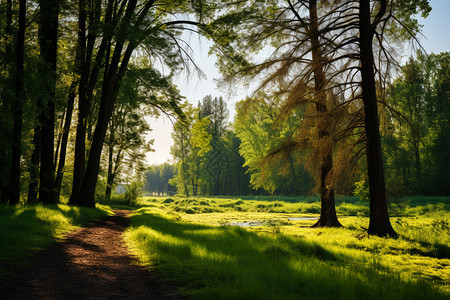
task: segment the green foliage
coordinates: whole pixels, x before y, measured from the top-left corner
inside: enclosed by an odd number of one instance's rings
[[[400,75],[393,83],[388,98],[394,115],[385,114],[383,125],[384,153],[386,160],[386,179],[388,187],[396,194],[412,194],[449,195],[450,163],[447,159],[450,155],[450,129],[446,125],[450,116],[450,101],[449,60],[450,54],[446,52],[427,56],[418,51],[416,60],[412,58],[402,67]]]
[[[145,174],[145,182],[143,190],[150,194],[159,196],[163,195],[175,194],[174,186],[169,185],[169,180],[174,177],[175,170],[174,165],[167,163],[163,163],[165,164],[150,167]]]
[[[301,118],[292,116],[283,122],[276,117],[280,114],[280,106],[277,99],[272,99],[267,95],[261,94],[253,98],[241,101],[236,104],[236,114],[234,126],[237,135],[242,142],[239,148],[239,152],[245,160],[244,166],[247,166],[251,184],[254,189],[261,188],[270,193],[291,195],[306,194],[312,187],[312,179],[306,172],[300,163],[301,157],[298,152],[289,152],[282,155],[272,155],[273,150],[283,146],[286,141],[290,139],[294,131],[298,126]],[[300,110],[297,115],[301,116]]]
[[[123,195],[125,202],[129,205],[137,204],[136,203],[137,200],[141,195],[143,184],[140,182],[133,181],[125,186],[126,191],[125,192],[124,197]]]
[[[369,187],[365,179],[363,177],[363,179],[357,182],[355,182],[355,187],[353,191],[353,194],[360,200],[368,203],[370,199]]]
[[[71,206],[61,204],[57,205],[46,206],[38,205],[16,206],[0,206],[0,225],[1,229],[0,234],[0,278],[5,278],[18,267],[22,267],[26,265],[33,252],[46,248],[57,239],[62,238],[65,234],[74,229],[85,224],[89,221],[113,213],[108,207],[100,205],[95,209]]]
[[[173,135],[174,144],[170,151],[175,158],[177,173],[169,183],[177,187],[178,193],[188,196],[231,194],[239,195],[248,191],[248,177],[244,173],[242,157],[238,153],[240,141],[233,132],[227,129],[226,122],[229,113],[224,100],[220,97],[213,98],[208,94],[196,109],[191,105],[185,102],[184,107],[186,118],[177,121]]]

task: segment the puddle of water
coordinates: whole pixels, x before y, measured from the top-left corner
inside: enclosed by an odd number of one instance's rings
[[[241,222],[233,221],[233,222],[226,224],[232,226],[246,227],[259,226],[266,225],[270,222],[266,221],[247,221]],[[320,218],[316,217],[294,217],[292,218],[288,218],[288,221],[305,220],[317,220]]]
[[[238,222],[234,221],[234,222],[229,223],[229,225],[234,226],[246,227],[255,226],[259,226],[267,224],[265,223],[267,222],[259,221],[242,222]]]

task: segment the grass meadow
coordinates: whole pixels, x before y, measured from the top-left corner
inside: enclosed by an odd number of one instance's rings
[[[30,256],[36,251],[44,249],[57,240],[63,238],[65,234],[85,224],[89,221],[113,213],[108,207],[100,205],[95,209],[75,207],[63,204],[45,206],[41,205],[34,205],[0,206],[0,280],[13,273],[19,268],[27,267],[28,265]]]
[[[399,236],[397,240],[368,236],[365,229],[368,225],[368,206],[352,197],[343,197],[338,200],[337,211],[344,228],[330,229],[310,229],[320,212],[320,204],[315,197],[294,198],[286,197],[196,198],[161,198],[147,197],[139,200],[136,204],[131,227],[124,233],[127,243],[141,263],[158,272],[167,280],[180,287],[182,293],[193,299],[404,299],[450,299],[450,238],[449,234],[450,198],[437,197],[427,198],[419,197],[397,200],[391,204],[391,221]]]

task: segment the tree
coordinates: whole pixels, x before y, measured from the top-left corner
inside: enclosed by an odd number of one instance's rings
[[[174,165],[167,163],[163,163],[165,164],[159,165],[151,166],[149,170],[145,173],[145,181],[144,190],[153,195],[161,196],[164,195],[170,195],[171,191],[173,194],[173,187],[169,184],[169,180],[174,177],[175,173]]]
[[[20,164],[22,140],[23,108],[24,100],[24,95],[25,95],[23,86],[24,70],[24,51],[25,43],[26,9],[26,0],[21,0],[19,4],[19,25],[16,46],[16,56],[15,89],[15,101],[12,106],[13,108],[14,124],[13,128],[12,151],[10,189],[10,204],[16,204],[20,202]]]
[[[446,92],[449,88],[448,81],[448,53],[426,55],[419,51],[415,58],[411,57],[401,69],[398,77],[394,80],[387,96],[393,113],[385,116],[386,120],[382,125],[383,140],[385,145],[383,149],[386,159],[387,185],[398,194],[427,194],[444,195],[449,193],[445,183],[448,177],[448,163],[446,157],[448,157],[448,150],[445,136],[448,136],[448,129],[444,125],[449,115],[447,104],[449,98]]]
[[[202,176],[203,194],[216,195],[223,194],[223,189],[221,185],[225,179],[224,172],[227,169],[230,162],[229,152],[225,145],[223,138],[226,131],[226,124],[229,113],[225,102],[222,97],[214,97],[214,100],[211,95],[208,95],[203,98],[203,101],[199,103],[198,108],[199,119],[208,119],[207,131],[211,137],[209,149],[206,154],[202,164]],[[200,171],[198,175],[200,178]]]
[[[384,0],[380,2],[380,7],[374,21],[372,21],[371,14],[370,2],[362,0],[359,3],[359,38],[361,70],[361,83],[362,97],[364,105],[364,114],[366,146],[367,169],[369,182],[370,204],[370,217],[368,233],[381,236],[391,235],[392,237],[397,235],[390,223],[387,206],[383,165],[379,127],[377,100],[375,81],[374,58],[372,45],[376,27],[385,14],[387,7],[387,1]]]
[[[77,126],[75,145],[75,151],[72,193],[69,202],[72,204],[78,204],[78,196],[84,176],[86,164],[86,131],[94,92],[106,53],[108,49],[108,45],[112,42],[113,33],[122,12],[124,6],[122,5],[118,12],[113,9],[115,1],[109,0],[105,9],[103,27],[100,22],[102,16],[102,8],[101,1],[86,2],[85,0],[79,0],[78,32],[77,47],[78,55],[77,72],[75,73],[79,76],[78,89],[78,103]],[[103,34],[100,45],[95,53],[95,44],[101,32],[101,26]],[[87,20],[88,10],[90,13]],[[117,17],[114,13],[119,14]]]
[[[193,107],[189,103],[185,102],[184,106],[185,116],[182,120],[180,117],[174,125],[174,131],[172,135],[175,144],[171,148],[171,152],[176,161],[176,166],[177,172],[173,179],[169,183],[177,187],[178,192],[189,196],[191,191],[194,196],[199,194],[198,188],[201,184],[200,179],[201,166],[206,154],[211,151],[211,141],[212,137],[208,130],[210,123],[209,117],[199,118],[199,111]]]
[[[58,30],[58,18],[60,1],[40,0],[39,30],[38,39],[39,39],[40,53],[42,60],[41,66],[42,82],[42,90],[41,101],[38,105],[40,108],[39,121],[40,119],[40,159],[41,157],[40,168],[39,199],[44,203],[56,203],[56,196],[54,188],[55,178],[54,160],[55,100],[56,70],[57,52]]]
[[[231,14],[217,20],[217,25],[221,24],[231,18],[239,18],[242,25],[242,30],[249,31],[239,36],[237,42],[232,42],[228,30],[217,29],[221,34],[229,37],[234,49],[238,49],[240,56],[245,57],[244,50],[245,46],[257,50],[270,42],[273,49],[271,57],[260,63],[250,64],[238,61],[241,65],[239,72],[231,71],[230,77],[239,76],[255,77],[264,74],[259,89],[268,88],[279,91],[274,95],[280,101],[284,101],[284,106],[279,111],[279,118],[300,106],[310,106],[311,112],[308,117],[314,118],[315,124],[308,123],[305,127],[312,126],[317,130],[309,133],[316,135],[314,143],[304,141],[305,135],[293,132],[282,145],[270,152],[272,156],[281,152],[299,151],[302,145],[312,146],[319,155],[318,160],[320,176],[317,177],[322,202],[321,217],[315,226],[340,226],[336,216],[334,205],[334,185],[338,174],[333,166],[333,152],[337,149],[332,129],[336,127],[336,121],[330,120],[332,115],[336,115],[334,95],[329,91],[333,89],[333,83],[326,76],[336,77],[336,71],[330,72],[333,68],[334,58],[329,58],[336,55],[338,46],[332,44],[328,36],[333,29],[332,25],[338,18],[332,10],[327,11],[330,5],[325,5],[325,9],[322,8],[323,15],[319,17],[316,1],[299,1],[293,4],[290,0],[287,6],[274,2],[265,4],[255,1],[244,8],[251,12],[252,17],[248,18],[240,13]],[[224,66],[223,70],[226,74],[230,74],[230,68]],[[228,55],[233,60],[237,56]],[[298,132],[303,126],[297,126]],[[310,141],[312,136],[307,136]],[[294,134],[298,140],[294,140]]]
[[[299,153],[285,152],[281,155],[270,155],[271,151],[280,147],[299,125],[298,118],[291,116],[282,122],[277,122],[277,117],[280,112],[281,107],[274,98],[261,94],[249,100],[239,102],[235,105],[237,114],[235,118],[234,129],[241,142],[239,152],[245,160],[244,166],[248,167],[248,172],[250,175],[250,182],[253,188],[257,189],[261,188],[272,194],[277,194],[298,195],[307,193],[312,187],[310,178],[300,164],[302,158]],[[302,114],[300,110],[295,110],[298,115]]]
[[[115,108],[108,127],[107,138],[105,142],[105,148],[107,148],[107,178],[105,196],[108,201],[111,196],[111,192],[117,177],[123,165],[134,165],[145,158],[145,153],[151,150],[151,143],[146,143],[145,136],[151,129],[143,118],[138,102],[132,103],[122,99],[122,103],[118,103]]]
[[[97,179],[102,148],[106,133],[108,123],[121,85],[134,50],[140,45],[147,46],[148,53],[159,55],[169,66],[176,66],[176,63],[181,63],[182,59],[174,49],[178,49],[177,41],[172,41],[178,30],[183,24],[198,25],[194,21],[168,21],[158,17],[153,18],[154,13],[149,13],[151,9],[160,10],[155,1],[147,1],[139,5],[136,0],[122,2],[124,13],[121,17],[116,32],[116,40],[113,48],[111,44],[109,49],[112,54],[110,58],[108,57],[104,75],[99,112],[89,155],[89,159],[79,193],[76,197],[80,200],[80,204],[87,206],[94,206],[95,202],[94,195]],[[160,17],[181,11],[182,13],[193,12],[192,6],[186,3],[172,5],[166,4]]]
[[[300,1],[283,8],[277,1],[266,3],[255,1],[235,4],[236,9],[226,11],[225,15],[219,15],[209,28],[221,47],[217,47],[220,56],[219,65],[229,78],[252,78],[263,76],[261,87],[278,86],[280,95],[291,93],[287,98],[291,107],[299,104],[299,99],[307,99],[306,95],[313,89],[317,112],[326,113],[324,87],[327,92],[327,96],[334,100],[335,107],[331,106],[330,111],[337,117],[336,107],[346,114],[353,111],[353,116],[349,116],[342,124],[336,123],[328,128],[341,127],[336,136],[325,126],[326,122],[318,120],[319,145],[333,135],[335,144],[337,139],[361,133],[357,130],[363,120],[365,129],[364,136],[356,141],[365,140],[367,164],[371,199],[371,220],[368,233],[380,235],[395,235],[388,218],[378,124],[377,98],[375,86],[375,66],[382,82],[386,82],[393,58],[393,52],[387,51],[386,40],[405,40],[405,32],[412,35],[420,29],[413,15],[420,10],[425,16],[430,9],[427,0],[405,2],[389,2],[389,8],[387,1],[337,1],[324,3],[321,7],[324,12],[320,17],[317,13],[315,1]],[[270,58],[260,63],[251,63],[249,50],[257,51],[267,46],[269,41],[274,49]],[[322,166],[322,182],[330,182],[325,175],[332,165],[330,151],[324,151],[320,165]],[[298,142],[292,141],[287,143],[276,152],[298,146]],[[376,35],[378,57],[375,62],[372,44]],[[291,66],[299,66],[300,74],[295,74]],[[308,23],[303,16],[305,8],[309,13]],[[295,17],[287,17],[289,10]],[[377,12],[372,18],[371,11]],[[238,71],[232,70],[238,65]],[[336,171],[332,177],[337,178]],[[325,199],[324,203],[332,203]],[[313,80],[314,88],[310,87]],[[363,104],[358,103],[362,98]]]
[[[0,87],[0,104],[1,108],[0,113],[0,138],[1,142],[0,153],[0,203],[7,203],[10,197],[11,162],[12,134],[13,121],[11,117],[12,113],[11,109],[14,90],[12,88],[14,81],[14,63],[14,55],[13,50],[14,42],[13,9],[12,0],[0,2],[1,23],[0,26]]]

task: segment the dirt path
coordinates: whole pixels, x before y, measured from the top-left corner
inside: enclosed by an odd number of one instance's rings
[[[121,235],[129,223],[128,211],[115,211],[116,215],[103,218],[90,223],[87,227],[83,227],[68,235],[66,239],[56,243],[48,249],[37,254],[33,259],[29,270],[25,270],[13,278],[0,283],[0,299],[7,299],[144,299],[180,299],[175,288],[162,282],[153,274],[144,268],[133,264],[134,259],[130,257]]]

